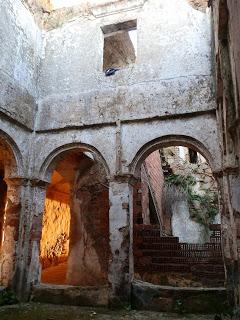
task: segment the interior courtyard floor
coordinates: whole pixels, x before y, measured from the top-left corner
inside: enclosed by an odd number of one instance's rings
[[[215,315],[180,315],[176,314],[162,313],[146,311],[137,311],[133,310],[129,311],[125,310],[126,311],[113,311],[108,309],[83,307],[63,306],[46,304],[32,303],[27,304],[23,304],[8,306],[0,307],[0,319],[3,320],[69,320],[88,320],[92,319],[103,320],[142,320],[146,319],[151,320],[214,320]]]

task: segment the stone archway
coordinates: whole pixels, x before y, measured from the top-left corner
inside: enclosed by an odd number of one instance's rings
[[[194,278],[189,277],[189,283],[195,285],[202,282],[198,279],[197,272],[192,268],[188,259],[178,258],[177,254],[174,261],[173,253],[169,253],[165,260],[161,256],[161,250],[172,247],[177,253],[180,249],[179,255],[187,256],[192,254],[194,256],[194,244],[201,249],[201,245],[204,249],[210,248],[209,257],[211,254],[211,249],[215,250],[217,258],[216,265],[219,265],[219,280],[216,273],[216,282],[212,281],[212,273],[206,269],[204,281],[205,285],[212,286],[223,285],[225,279],[224,275],[225,271],[223,267],[221,241],[220,233],[221,227],[218,218],[216,223],[212,220],[199,224],[195,218],[196,213],[192,220],[190,217],[190,210],[187,196],[178,197],[178,189],[171,188],[171,197],[167,198],[173,212],[169,222],[169,217],[166,213],[166,206],[160,213],[160,218],[156,219],[154,223],[145,218],[146,214],[143,210],[146,206],[146,200],[145,191],[149,194],[148,198],[160,197],[161,201],[153,203],[157,209],[161,205],[163,193],[166,201],[166,194],[164,194],[164,183],[166,176],[163,172],[168,170],[166,166],[163,170],[161,153],[164,149],[171,148],[184,147],[188,150],[195,151],[203,156],[209,164],[208,168],[214,182],[214,192],[212,193],[216,199],[214,208],[220,219],[221,207],[218,206],[221,198],[221,186],[214,170],[217,168],[214,157],[202,143],[190,137],[184,136],[176,136],[172,135],[158,138],[150,141],[140,148],[129,167],[131,172],[138,180],[138,185],[133,188],[138,190],[134,193],[133,202],[134,212],[133,210],[134,238],[134,250],[135,262],[141,261],[137,266],[139,271],[136,276],[143,280],[151,282],[153,281],[148,279],[154,279],[154,284],[162,285],[160,277],[157,274],[165,273],[172,268],[173,272],[177,272],[177,268],[183,273],[193,274]],[[203,251],[201,259],[193,261],[192,265],[196,270],[195,265],[205,262],[209,264],[209,270],[215,267],[210,261],[206,260]],[[145,173],[143,178],[142,170],[146,171],[147,162],[152,160],[156,162],[149,165],[149,172]],[[197,194],[191,190],[191,196],[195,196],[200,202],[201,189]],[[172,171],[168,174],[175,178],[184,177],[184,175],[174,174]],[[144,270],[151,270],[152,274],[143,278],[144,274]],[[180,219],[189,221],[186,227],[186,223],[182,223],[182,230],[179,226]],[[151,258],[154,251],[159,250],[156,254],[160,257]],[[209,243],[215,240],[215,234],[219,243]],[[157,243],[153,247],[150,242],[151,239]],[[179,266],[170,265],[178,260]],[[152,185],[150,185],[155,183],[156,190],[151,190]],[[156,184],[156,178],[163,179]],[[166,283],[170,286],[169,279],[165,279]],[[157,174],[157,170],[162,172],[161,176]],[[210,194],[210,189],[203,194]],[[153,156],[158,150],[158,153],[155,158]],[[180,215],[178,210],[185,212]],[[189,233],[182,236],[181,232]],[[146,190],[145,185],[149,186],[147,192]],[[150,180],[146,182],[146,177]],[[207,230],[208,234],[203,234]],[[181,243],[186,243],[185,247]],[[169,265],[165,265],[166,260]],[[142,215],[138,214],[141,210]],[[156,213],[161,210],[155,210]],[[185,262],[180,265],[181,261]],[[164,245],[159,242],[166,243]],[[188,252],[183,250],[191,250]]]
[[[49,182],[45,190],[46,194],[45,206],[42,204],[42,214],[37,217],[33,222],[33,226],[37,227],[38,238],[36,243],[39,248],[40,260],[44,269],[40,281],[41,271],[40,269],[38,279],[41,283],[77,285],[86,286],[99,286],[107,283],[109,244],[109,236],[108,213],[109,209],[108,190],[108,169],[104,160],[97,150],[87,145],[81,144],[71,144],[59,148],[53,151],[47,158],[41,168],[39,175]],[[55,277],[58,272],[61,273],[59,277]]]
[[[218,168],[214,161],[214,157],[203,144],[199,141],[191,137],[187,136],[182,136],[168,135],[170,136],[165,136],[152,140],[145,144],[138,150],[131,163],[129,166],[130,173],[134,175],[138,172],[139,167],[144,159],[153,152],[160,149],[164,147],[172,146],[176,146],[180,145],[188,147],[198,152],[204,156],[207,160],[213,172],[219,169]]]

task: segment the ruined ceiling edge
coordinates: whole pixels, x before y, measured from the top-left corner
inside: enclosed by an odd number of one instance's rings
[[[132,1],[129,5],[126,1],[126,5],[123,7],[125,0],[119,0],[114,2],[110,1],[105,1],[107,2],[98,5],[94,4],[91,5],[89,1],[78,5],[68,7],[64,7],[55,9],[51,3],[51,0],[21,0],[23,4],[27,7],[34,16],[35,20],[39,27],[48,31],[56,28],[58,24],[54,25],[52,21],[61,21],[61,25],[78,16],[92,15],[96,18],[100,18],[108,15],[117,14],[121,12],[138,9],[143,7],[148,0],[138,0]],[[208,6],[209,0],[184,0],[195,9],[204,12]],[[112,8],[113,3],[117,6],[120,4],[121,7]]]

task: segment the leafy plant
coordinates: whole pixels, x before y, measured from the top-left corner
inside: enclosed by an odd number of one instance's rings
[[[183,302],[181,299],[177,299],[175,302],[174,307],[174,311],[180,314],[186,313],[185,312],[185,310]]]
[[[167,186],[175,186],[179,188],[186,194],[189,206],[191,217],[199,223],[207,227],[211,223],[212,223],[214,219],[218,212],[218,197],[216,192],[209,192],[206,190],[204,194],[200,194],[196,193],[193,189],[197,182],[195,178],[190,175],[172,174],[166,177],[165,182]]]
[[[7,289],[0,292],[0,306],[6,305],[10,305],[13,304],[18,303],[18,298],[17,300],[16,296],[11,290]]]

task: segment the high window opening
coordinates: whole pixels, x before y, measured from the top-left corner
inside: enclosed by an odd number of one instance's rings
[[[108,245],[109,231],[108,213],[109,209],[108,186],[105,169],[102,164],[94,159],[93,155],[88,152],[82,152],[75,150],[67,151],[63,154],[56,161],[51,181],[46,194],[45,205],[45,210],[42,223],[42,234],[40,246],[40,258],[42,266],[41,282],[44,283],[61,285],[65,284],[87,286],[98,286],[107,283],[109,243]]]
[[[154,151],[141,163],[138,181],[134,188],[133,206],[134,238],[134,252],[135,278],[160,285],[191,287],[208,287],[223,286],[225,279],[221,245],[221,231],[218,198],[218,187],[208,162],[201,154],[194,152],[194,157],[197,153],[197,163],[189,158],[189,148],[182,146],[170,146]]]
[[[101,27],[104,35],[103,63],[103,70],[105,71],[110,68],[120,69],[132,64],[135,63],[137,54],[137,20],[129,21],[112,25]]]

